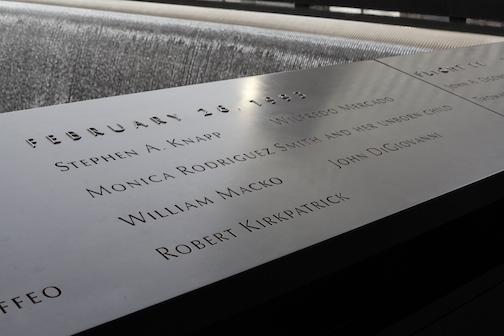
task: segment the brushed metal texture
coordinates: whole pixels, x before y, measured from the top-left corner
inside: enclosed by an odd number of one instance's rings
[[[450,50],[431,58],[433,53],[404,57],[414,59],[403,64],[393,60],[370,61],[292,72],[244,78],[1,114],[0,153],[3,162],[0,177],[0,271],[0,335],[70,335],[121,317],[168,300],[352,231],[344,239],[333,241],[333,253],[316,253],[317,263],[336,270],[429,231],[453,217],[496,199],[501,183],[478,185],[501,175],[504,167],[504,117],[419,77],[408,74],[411,63],[426,70],[439,68],[438,60],[460,61],[459,50]],[[479,55],[478,61],[500,70],[502,45],[467,48],[465,55]],[[501,81],[472,86],[472,96],[481,96],[502,87]],[[169,334],[179,322],[169,309],[160,332]],[[227,293],[240,300],[248,289],[256,285],[253,280],[247,285]],[[199,320],[187,304],[181,311],[195,325]],[[214,310],[216,302],[204,294],[201,300]],[[419,207],[429,214],[424,217],[406,210]],[[29,296],[33,294],[44,301],[34,306]],[[297,273],[302,274],[311,257],[299,265]],[[50,299],[39,292],[50,285]],[[488,69],[480,66],[481,76],[486,76]],[[468,80],[476,74],[464,69]],[[392,62],[405,70],[391,67]]]

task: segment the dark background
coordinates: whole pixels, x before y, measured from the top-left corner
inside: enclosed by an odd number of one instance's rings
[[[504,35],[504,2],[493,0],[468,1],[460,0],[427,0],[419,1],[397,0],[258,0],[237,0],[139,0],[144,1],[198,6],[260,11],[301,15],[326,17],[411,26],[499,35]],[[339,11],[337,7],[344,7],[362,9],[360,13],[355,14]],[[387,15],[386,11],[393,12],[400,12],[400,17]],[[370,15],[368,10],[378,10],[384,12]]]

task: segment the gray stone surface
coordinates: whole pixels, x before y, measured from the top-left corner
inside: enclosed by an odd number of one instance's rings
[[[310,68],[387,56],[408,54],[426,50],[420,48],[248,27],[80,9],[0,2],[0,112],[17,110],[110,96],[267,73]]]

